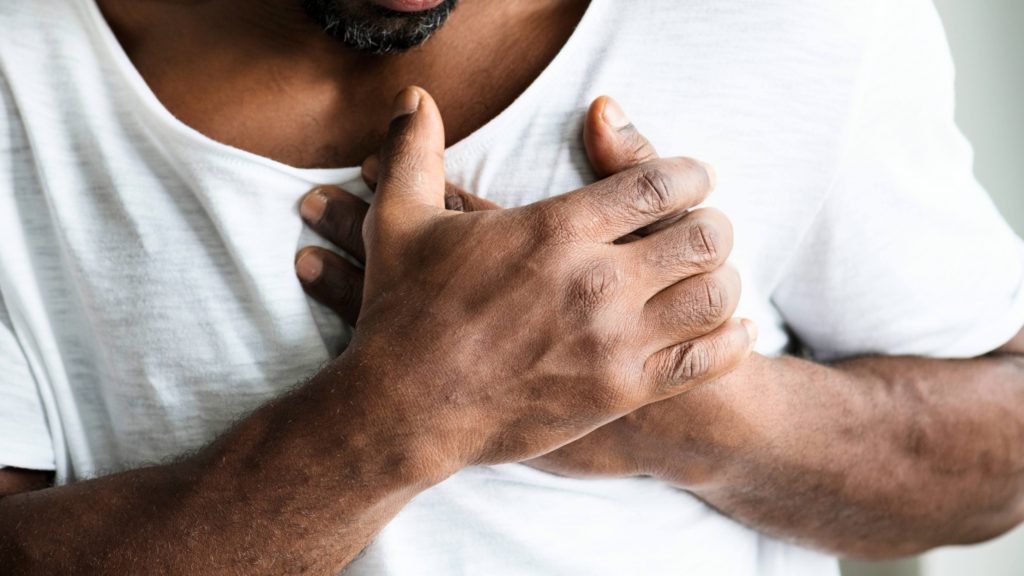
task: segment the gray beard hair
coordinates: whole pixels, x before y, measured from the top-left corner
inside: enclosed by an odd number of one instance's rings
[[[340,0],[302,0],[303,9],[323,28],[325,33],[358,50],[375,54],[383,54],[403,52],[420,45],[429,39],[446,21],[458,0],[447,0],[434,8],[418,13],[402,13],[371,5],[369,16],[352,14],[340,5]]]

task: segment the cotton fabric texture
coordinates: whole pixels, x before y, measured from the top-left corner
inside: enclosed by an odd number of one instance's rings
[[[735,261],[745,281],[740,313],[760,326],[759,353],[780,355],[800,343],[821,361],[867,354],[907,354],[951,358],[981,355],[1008,341],[1024,324],[1024,250],[972,175],[972,151],[953,123],[953,71],[941,24],[928,0],[647,0],[595,0],[557,58],[513,104],[446,154],[449,179],[504,206],[522,205],[593,182],[580,139],[583,112],[594,97],[613,94],[662,154],[695,156],[716,165],[720,184],[707,203],[725,211],[736,227]],[[201,448],[250,411],[296,385],[342,349],[349,329],[304,294],[292,271],[295,251],[316,240],[297,217],[297,200],[316,184],[335,183],[368,197],[355,169],[300,170],[212,141],[170,116],[136,73],[91,0],[34,0],[0,3],[0,412],[0,465],[55,470],[60,484],[162,461]],[[347,571],[352,575],[473,574],[636,574],[818,576],[838,573],[834,559],[762,535],[724,517],[688,494],[651,479],[574,480],[512,464],[468,469],[418,496]]]

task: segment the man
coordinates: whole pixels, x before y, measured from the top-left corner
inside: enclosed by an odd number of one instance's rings
[[[861,556],[887,556],[993,537],[1024,519],[1024,251],[970,175],[970,151],[952,124],[951,72],[938,19],[925,0],[891,2],[514,2],[382,0],[225,0],[204,2],[45,0],[0,7],[3,126],[0,147],[0,394],[0,561],[16,573],[302,573],[407,574],[484,573],[829,574],[836,562],[810,548]],[[313,249],[292,256],[313,239],[294,212],[299,202],[309,226],[366,263],[365,277],[330,251]],[[510,210],[444,211],[446,180]],[[302,286],[360,327],[343,354],[343,326],[330,309],[309,305]],[[355,166],[380,149],[361,172],[377,192],[369,211],[348,192],[369,197]],[[802,346],[825,365],[784,355]],[[463,208],[493,207],[464,193]],[[692,154],[716,166],[653,153]],[[357,310],[344,290],[364,290]]]

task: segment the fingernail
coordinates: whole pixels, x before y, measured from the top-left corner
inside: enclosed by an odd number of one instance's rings
[[[751,320],[747,319],[742,319],[741,323],[746,330],[752,347],[758,338],[759,332],[758,328],[755,322]]]
[[[364,180],[375,183],[378,179],[380,162],[378,157],[375,153],[367,158],[362,165],[362,175]]]
[[[326,211],[327,199],[321,190],[315,190],[306,195],[302,200],[299,207],[299,211],[302,218],[308,222],[314,224],[320,221]]]
[[[411,87],[407,87],[400,92],[396,97],[393,104],[393,119],[415,113],[419,108],[421,97],[418,89]]]
[[[714,167],[710,164],[705,162],[701,162],[706,172],[708,177],[711,190],[715,190],[717,183],[717,173]]]
[[[620,130],[630,125],[630,120],[622,109],[614,99],[607,97],[602,113],[603,120],[616,130]]]
[[[308,284],[314,282],[321,276],[323,269],[323,260],[312,250],[308,250],[300,255],[295,264],[296,272],[300,280]]]
[[[461,195],[457,194],[445,195],[445,206],[446,210],[465,212],[465,205],[464,200]]]

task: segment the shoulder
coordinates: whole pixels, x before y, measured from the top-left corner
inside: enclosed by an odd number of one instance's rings
[[[677,67],[663,66],[671,74],[687,75],[692,66],[710,65],[721,69],[721,74],[734,73],[788,83],[819,80],[822,84],[831,82],[833,90],[850,84],[885,21],[890,5],[928,5],[930,0],[742,0],[700,0],[693,2],[662,0],[640,3],[623,0],[611,0],[614,36],[624,39],[633,53],[658,62],[678,62]]]
[[[620,23],[640,23],[652,32],[671,34],[673,30],[687,29],[694,24],[726,29],[753,39],[770,38],[777,43],[796,45],[803,44],[825,37],[864,37],[885,14],[890,5],[929,5],[931,0],[833,0],[825,2],[818,0],[725,0],[686,2],[675,0],[657,0],[642,4],[624,0],[613,0]]]
[[[691,47],[699,41],[720,53],[740,55],[757,60],[782,57],[780,64],[797,60],[812,61],[816,59],[855,59],[863,57],[873,46],[883,45],[894,37],[943,36],[942,25],[932,0],[700,0],[692,2],[661,0],[639,3],[628,0],[607,0],[613,12],[615,25],[627,30],[630,37],[638,42],[669,50],[675,47]]]

